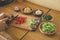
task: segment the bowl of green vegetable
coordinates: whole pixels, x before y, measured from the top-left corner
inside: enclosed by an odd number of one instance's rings
[[[45,22],[40,25],[42,26],[39,26],[39,29],[41,33],[48,35],[52,35],[56,33],[56,27],[53,23],[49,22]]]
[[[52,15],[46,14],[44,14],[42,18],[44,21],[53,21],[53,19]]]

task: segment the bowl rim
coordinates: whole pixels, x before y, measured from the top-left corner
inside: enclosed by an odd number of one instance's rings
[[[53,16],[49,14],[46,14],[51,16],[52,16],[52,19],[47,21],[46,18],[45,20],[43,16],[46,15],[44,14],[42,15],[42,19],[43,21],[52,22],[54,20]]]
[[[43,32],[41,29],[42,28],[42,24],[46,22],[44,22],[40,24],[39,29],[40,32],[47,35],[52,35],[56,33],[56,28],[54,32],[50,33]]]
[[[42,14],[44,13],[41,9],[37,9],[33,11],[33,15],[38,16],[44,15]],[[34,13],[38,10],[39,10],[43,13],[39,15],[37,15]]]
[[[31,10],[31,12],[29,13],[24,13],[24,9],[28,7],[24,7],[24,8],[21,9],[21,11],[23,14],[27,14],[28,15],[33,13],[33,11],[31,7],[29,7]]]

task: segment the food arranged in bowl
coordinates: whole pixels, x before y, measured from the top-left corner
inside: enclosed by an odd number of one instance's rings
[[[44,22],[46,23],[42,23],[40,27],[39,25],[39,29],[41,33],[48,35],[52,35],[56,33],[56,27],[53,23],[49,22]]]
[[[25,14],[32,14],[32,8],[28,7],[26,7],[22,9],[22,12]]]
[[[33,14],[36,16],[37,16],[41,17],[43,13],[43,11],[38,9],[39,10],[35,10]]]
[[[53,17],[52,16],[48,14],[44,14],[42,18],[44,21],[53,21]]]

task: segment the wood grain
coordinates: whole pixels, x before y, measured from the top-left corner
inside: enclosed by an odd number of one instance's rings
[[[27,31],[25,30],[21,30],[23,29],[16,28],[12,26],[11,26],[5,31],[13,37],[15,38],[13,39],[19,40],[24,36]]]
[[[15,40],[13,37],[5,32],[0,32],[0,36],[1,35],[7,39],[10,40]],[[1,37],[0,40],[3,40]]]

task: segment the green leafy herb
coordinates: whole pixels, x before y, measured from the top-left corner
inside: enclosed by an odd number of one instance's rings
[[[46,14],[44,16],[43,14],[43,18],[45,21],[49,21],[54,18],[50,15]]]

